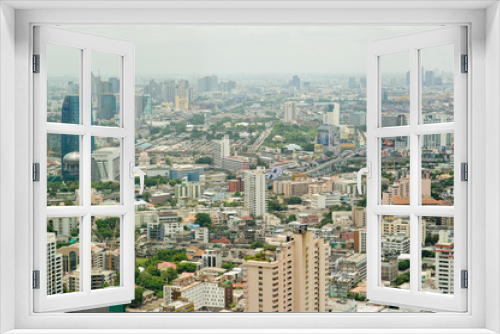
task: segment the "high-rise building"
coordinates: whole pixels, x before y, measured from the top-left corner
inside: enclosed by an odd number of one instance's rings
[[[208,249],[203,253],[202,258],[203,267],[216,267],[220,268],[222,264],[222,254],[219,250]]]
[[[266,189],[266,178],[267,176],[263,167],[257,167],[257,169],[255,170],[246,171],[244,175],[244,180],[245,188],[244,192],[245,196],[244,201],[245,206],[249,209],[249,213],[255,217],[262,216],[267,212]]]
[[[109,81],[111,85],[111,93],[115,94],[119,94],[120,92],[120,79],[116,77],[111,77],[110,76]]]
[[[187,111],[189,108],[189,89],[185,88],[178,88],[176,89],[175,102],[175,109],[178,110]]]
[[[169,173],[170,179],[178,179],[188,181],[200,182],[200,176],[205,174],[204,173],[204,169],[202,168],[196,168],[191,166],[193,165],[183,165],[185,166],[181,166],[174,168],[172,168]]]
[[[206,227],[196,227],[194,230],[194,232],[195,240],[200,243],[208,243],[209,241],[209,229]]]
[[[425,71],[425,77],[424,86],[431,87],[434,85],[435,77],[435,72],[431,70],[429,71]]]
[[[292,79],[289,83],[289,87],[292,87],[296,89],[296,90],[300,90],[301,86],[301,78],[296,75],[294,75]]]
[[[182,230],[185,225],[183,224],[182,219],[179,222],[179,218],[176,211],[165,211],[163,212],[159,212],[158,215],[158,223],[159,223],[163,224],[165,232],[165,236],[173,236],[178,232]]]
[[[62,255],[56,253],[57,245],[57,241],[56,234],[49,232],[47,235],[47,295],[62,294],[63,292],[63,282]]]
[[[366,114],[363,112],[354,112],[349,114],[349,124],[356,126],[361,126],[366,125]]]
[[[284,103],[284,123],[288,123],[288,124],[292,123],[297,119],[299,111],[298,110],[297,103],[294,101],[288,101]]]
[[[175,103],[176,84],[174,80],[169,80],[169,81],[162,82],[160,87],[162,100],[167,102],[171,104]]]
[[[207,76],[203,77],[198,80],[198,92],[201,93],[216,91],[218,90],[218,77],[214,75],[210,76]]]
[[[352,214],[351,218],[353,222],[353,226],[360,227],[366,227],[366,208],[364,207],[360,207],[352,206]]]
[[[224,135],[223,139],[213,141],[213,150],[212,155],[214,166],[217,168],[222,168],[223,166],[223,158],[225,157],[229,157],[230,155],[230,142],[229,137],[228,135]]]
[[[79,124],[80,115],[79,96],[77,95],[69,95],[64,97],[62,108],[62,123],[75,124]],[[80,146],[79,140],[79,136],[61,134],[61,167],[64,172],[64,158],[68,153],[73,152],[79,152]],[[63,174],[63,180],[65,180],[64,173]]]
[[[244,191],[244,182],[241,177],[238,177],[234,180],[230,180],[229,183],[229,192],[232,193],[238,192],[240,193]]]
[[[147,241],[153,241],[160,242],[164,241],[165,235],[165,227],[163,223],[161,222],[149,222],[151,223],[147,223]]]
[[[92,168],[91,175],[92,181],[120,181],[120,147],[105,147],[92,152]]]
[[[142,94],[144,95],[136,95],[135,100],[135,106],[136,118],[138,118],[142,115],[151,115],[152,113],[152,100],[151,95],[147,94]]]
[[[359,87],[360,86],[356,83],[356,79],[354,77],[350,77],[348,83],[348,88],[351,89],[358,89]]]
[[[191,182],[183,182],[183,183],[175,185],[175,197],[178,199],[197,199],[201,197],[201,186],[199,183]]]
[[[115,118],[115,114],[117,113],[117,103],[116,98],[114,94],[100,94],[99,96],[98,111],[98,119],[101,120],[110,120],[114,118]]]
[[[338,103],[331,103],[333,104],[329,104],[325,112],[324,117],[324,124],[338,126],[340,126],[340,104]]]
[[[63,236],[70,237],[71,235],[71,231],[79,227],[79,221],[80,221],[79,217],[51,217],[50,220],[52,225],[53,231],[57,232],[57,236]]]
[[[261,253],[244,261],[247,285],[244,290],[244,297],[247,302],[247,312],[325,312],[327,308],[329,267],[330,247],[322,237],[314,238],[314,232],[307,230],[307,225],[296,223],[290,223],[293,229],[292,233],[280,235],[273,238],[266,238],[266,242],[270,245],[278,248],[270,255],[271,252]]]
[[[354,231],[354,251],[358,253],[366,253],[366,247],[367,243],[366,238],[366,229],[360,229]]]
[[[250,163],[248,159],[249,158],[239,157],[231,157],[227,156],[222,159],[223,160],[222,165],[222,169],[223,169],[235,172],[237,171],[246,170],[250,169]]]
[[[332,125],[325,124],[318,127],[318,132],[316,140],[316,144],[321,144],[324,151],[336,151],[340,150],[339,131],[339,127]]]
[[[451,237],[449,231],[441,230],[439,233],[439,239],[435,246],[435,263],[436,273],[435,277],[436,283],[436,287],[444,294],[454,294],[454,242],[453,237]]]

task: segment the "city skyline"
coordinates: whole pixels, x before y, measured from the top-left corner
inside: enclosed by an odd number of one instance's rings
[[[136,77],[187,76],[197,75],[201,76],[215,74],[224,76],[245,75],[286,75],[290,74],[305,75],[359,75],[365,73],[366,61],[366,46],[372,40],[430,29],[437,27],[379,26],[374,27],[342,26],[331,27],[319,26],[300,27],[280,26],[252,26],[244,27],[222,26],[147,26],[132,27],[122,26],[107,26],[75,27],[68,28],[128,40],[135,44],[136,70]],[[67,56],[64,52],[51,53],[58,65],[53,75],[77,75],[77,66],[66,62]],[[101,75],[106,76],[116,75],[116,62],[113,57],[99,56]],[[450,68],[447,55],[435,53],[432,58],[438,68]],[[399,72],[405,69],[407,65],[401,62],[394,62],[394,71]],[[113,68],[106,73],[105,68]]]

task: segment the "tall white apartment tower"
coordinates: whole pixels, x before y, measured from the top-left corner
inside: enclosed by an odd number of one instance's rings
[[[230,156],[230,142],[229,137],[230,136],[226,135],[220,140],[214,141],[213,148],[212,159],[213,157],[213,162],[216,168],[222,168],[223,162],[223,158],[226,157]]]
[[[338,103],[331,103],[333,104],[329,104],[327,110],[325,111],[324,118],[324,123],[328,125],[340,126],[340,104]]]
[[[298,116],[298,110],[297,103],[293,101],[288,101],[284,103],[284,123],[293,123],[293,122]]]
[[[47,233],[47,295],[62,294],[63,292],[63,285],[62,278],[63,274],[62,263],[62,255],[56,253],[57,247],[57,241],[55,233]]]
[[[441,292],[445,294],[454,294],[454,242],[448,231],[439,231],[439,240],[435,247],[435,257],[436,261],[435,265],[436,271],[435,280],[436,278],[436,286],[439,290]]]
[[[262,216],[267,212],[266,191],[266,177],[265,168],[259,167],[255,170],[246,171],[244,177],[244,183],[245,187],[244,194],[245,196],[244,201],[245,205],[249,210],[249,214],[255,217]]]

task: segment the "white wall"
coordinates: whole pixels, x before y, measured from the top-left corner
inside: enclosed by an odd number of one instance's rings
[[[11,256],[4,256],[4,254],[12,254],[14,247],[14,229],[15,225],[14,198],[15,181],[14,174],[15,151],[13,143],[15,134],[13,125],[15,121],[14,84],[10,78],[14,77],[15,61],[15,11],[9,6],[4,3],[0,3],[0,118],[0,256],[0,273],[14,272],[15,258]],[[0,333],[14,328],[14,314],[15,290],[14,275],[0,275]]]
[[[487,175],[486,190],[486,219],[491,219],[495,223],[486,225],[486,246],[487,254],[496,254],[496,257],[488,258],[486,268],[485,283],[487,287],[486,299],[487,303],[490,307],[486,308],[486,327],[496,332],[500,332],[500,286],[497,284],[491,284],[490,277],[500,277],[499,263],[500,261],[498,254],[500,254],[499,240],[500,236],[499,222],[500,216],[500,176],[499,172],[500,160],[500,133],[499,129],[500,123],[500,22],[500,8],[498,2],[487,9],[486,18],[486,67],[487,71],[486,82],[486,130],[487,146],[493,148],[486,152],[486,161],[485,174]],[[496,265],[488,265],[489,261],[496,261]]]

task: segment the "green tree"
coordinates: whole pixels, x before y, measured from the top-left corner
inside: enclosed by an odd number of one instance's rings
[[[211,164],[213,163],[213,159],[210,157],[200,157],[202,158],[198,158],[195,162],[195,163],[200,164]]]
[[[130,304],[128,304],[129,307],[136,308],[142,305],[143,299],[143,295],[144,289],[140,287],[136,287],[135,290],[135,297]]]
[[[170,282],[174,280],[179,276],[177,272],[174,268],[170,267],[167,270],[167,277],[169,285],[170,283]]]
[[[291,205],[295,205],[303,203],[302,202],[301,198],[297,196],[293,197],[291,197],[286,200],[287,204]]]
[[[237,265],[232,263],[223,263],[221,267],[221,268],[225,269],[229,271],[235,268],[236,266],[237,268]]]
[[[399,262],[398,265],[398,270],[403,271],[408,269],[409,267],[410,269],[410,261],[409,259],[405,259],[405,260]]]
[[[195,224],[196,224],[202,227],[206,227],[210,228],[212,224],[212,222],[209,214],[203,213],[197,213],[196,215]]]
[[[264,247],[264,243],[260,241],[256,241],[250,244],[250,248],[254,249],[258,248],[262,248]]]
[[[179,263],[177,266],[177,272],[180,274],[184,272],[187,272],[192,273],[196,272],[197,266],[195,263],[185,262],[183,263]]]
[[[152,194],[149,192],[144,192],[142,195],[143,199],[148,202],[150,202],[152,197]]]

